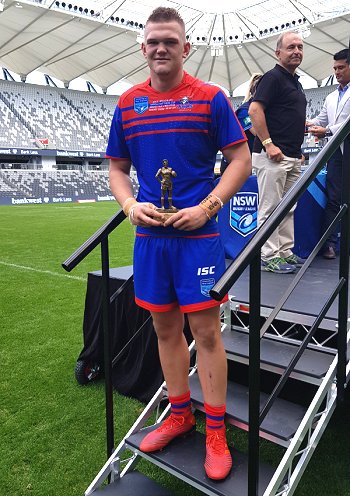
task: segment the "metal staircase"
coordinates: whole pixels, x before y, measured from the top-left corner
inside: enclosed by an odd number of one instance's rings
[[[258,490],[256,494],[260,496],[286,496],[292,494],[336,406],[336,372],[337,354],[335,348],[322,346],[318,349],[308,348],[298,363],[290,383],[291,400],[278,397],[260,426],[260,437],[282,446],[285,450],[277,468],[263,462],[259,464]],[[203,467],[205,452],[205,436],[200,432],[195,432],[174,441],[161,452],[143,454],[139,449],[140,442],[147,432],[157,427],[157,423],[152,426],[145,426],[152,412],[160,412],[167,396],[166,385],[163,384],[87,490],[86,495],[112,495],[121,496],[134,494],[151,495],[169,495],[166,489],[153,485],[156,483],[137,471],[137,464],[142,458],[179,478],[208,495],[237,496],[248,496],[248,454],[231,447],[234,467],[226,481],[217,482],[209,480],[205,475]],[[248,343],[248,331],[243,327],[239,330],[230,320],[236,312],[234,302],[230,301],[223,306],[222,336],[230,365],[238,365],[231,375],[242,382],[234,382],[230,378],[228,384],[226,422],[247,431],[249,426],[248,409],[248,399],[249,391],[243,373],[249,362]],[[261,368],[269,372],[270,378],[263,384],[274,383],[288,365],[299,343],[293,338],[277,339],[271,332],[262,339]],[[193,407],[198,411],[203,410],[203,399],[195,365],[190,371],[190,388]],[[270,391],[260,393],[260,406],[265,405]],[[350,375],[350,346],[348,340],[348,355],[347,374],[348,380]],[[158,417],[157,422],[161,421],[168,412],[167,406]],[[103,486],[109,475],[112,484]],[[125,451],[132,456],[123,461]],[[326,330],[321,328],[318,332],[324,337]],[[133,486],[135,476],[140,486]],[[125,484],[130,476],[130,485]],[[296,401],[298,395],[302,396]]]
[[[282,316],[285,303],[326,239],[326,232],[273,310],[261,309],[261,294],[260,248],[341,142],[345,140],[344,159],[345,186],[350,182],[350,118],[321,152],[314,165],[288,194],[232,264],[211,292],[212,297],[220,301],[249,265],[249,302],[242,312],[237,311],[237,304],[232,297],[222,308],[222,336],[229,364],[229,378],[226,422],[247,432],[248,450],[240,451],[231,446],[234,467],[226,480],[218,482],[209,480],[205,475],[203,465],[205,454],[205,437],[199,430],[183,438],[175,440],[161,452],[144,453],[139,450],[140,441],[148,430],[156,428],[169,411],[169,405],[164,406],[167,393],[165,383],[161,386],[119,445],[113,450],[113,413],[110,375],[111,360],[108,347],[109,326],[108,251],[107,236],[126,217],[120,211],[62,265],[70,271],[96,246],[101,242],[104,307],[107,444],[108,460],[87,489],[84,495],[105,496],[169,496],[169,492],[137,470],[140,460],[144,459],[208,495],[239,496],[291,496],[295,489],[327,425],[338,402],[342,401],[345,389],[350,377],[350,352],[348,322],[348,288],[350,243],[349,214],[350,193],[344,186],[344,204],[333,224],[341,220],[342,226],[339,277],[318,314],[306,323],[303,315],[297,323]],[[271,466],[264,461],[259,448],[261,438],[281,447],[281,455],[276,465]],[[193,407],[198,412],[204,408],[195,364],[189,371]],[[328,311],[336,300],[338,304],[337,319],[333,326],[327,317]],[[149,418],[155,415],[157,422],[149,427]],[[195,343],[190,344],[190,354],[195,354]],[[283,330],[278,328],[282,320]]]

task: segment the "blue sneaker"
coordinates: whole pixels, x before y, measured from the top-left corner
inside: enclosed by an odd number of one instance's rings
[[[294,273],[296,270],[296,266],[292,264],[287,263],[286,260],[280,257],[275,257],[275,258],[268,260],[262,260],[261,263],[261,270],[269,272],[272,272],[281,274]]]
[[[297,267],[301,267],[305,262],[307,260],[300,257],[293,253],[288,257],[287,257],[284,259],[286,263],[293,265]]]

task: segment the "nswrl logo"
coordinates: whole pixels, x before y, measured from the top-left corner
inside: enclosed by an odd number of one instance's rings
[[[215,284],[215,279],[213,278],[208,278],[206,279],[201,279],[200,282],[201,293],[206,297],[210,297],[209,291],[212,289]]]
[[[135,97],[134,100],[134,109],[135,113],[140,114],[142,114],[148,110],[149,106],[149,101],[147,96],[142,96],[140,97]]]
[[[230,227],[242,236],[246,237],[257,229],[258,194],[255,192],[246,192],[238,192],[230,201]]]

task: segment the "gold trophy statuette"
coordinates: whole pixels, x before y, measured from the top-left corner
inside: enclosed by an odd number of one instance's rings
[[[172,205],[172,178],[177,176],[176,172],[168,165],[168,160],[163,158],[162,162],[162,166],[157,172],[155,176],[161,185],[161,208],[157,208],[156,210],[164,215],[164,221],[178,211],[178,209]],[[168,208],[165,208],[165,201],[167,195]]]

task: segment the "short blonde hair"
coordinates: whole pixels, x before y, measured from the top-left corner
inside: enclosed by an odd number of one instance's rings
[[[244,103],[251,99],[253,97],[254,97],[257,85],[261,78],[263,74],[259,73],[253,73],[249,81],[248,89],[247,90],[246,94],[242,103]]]

